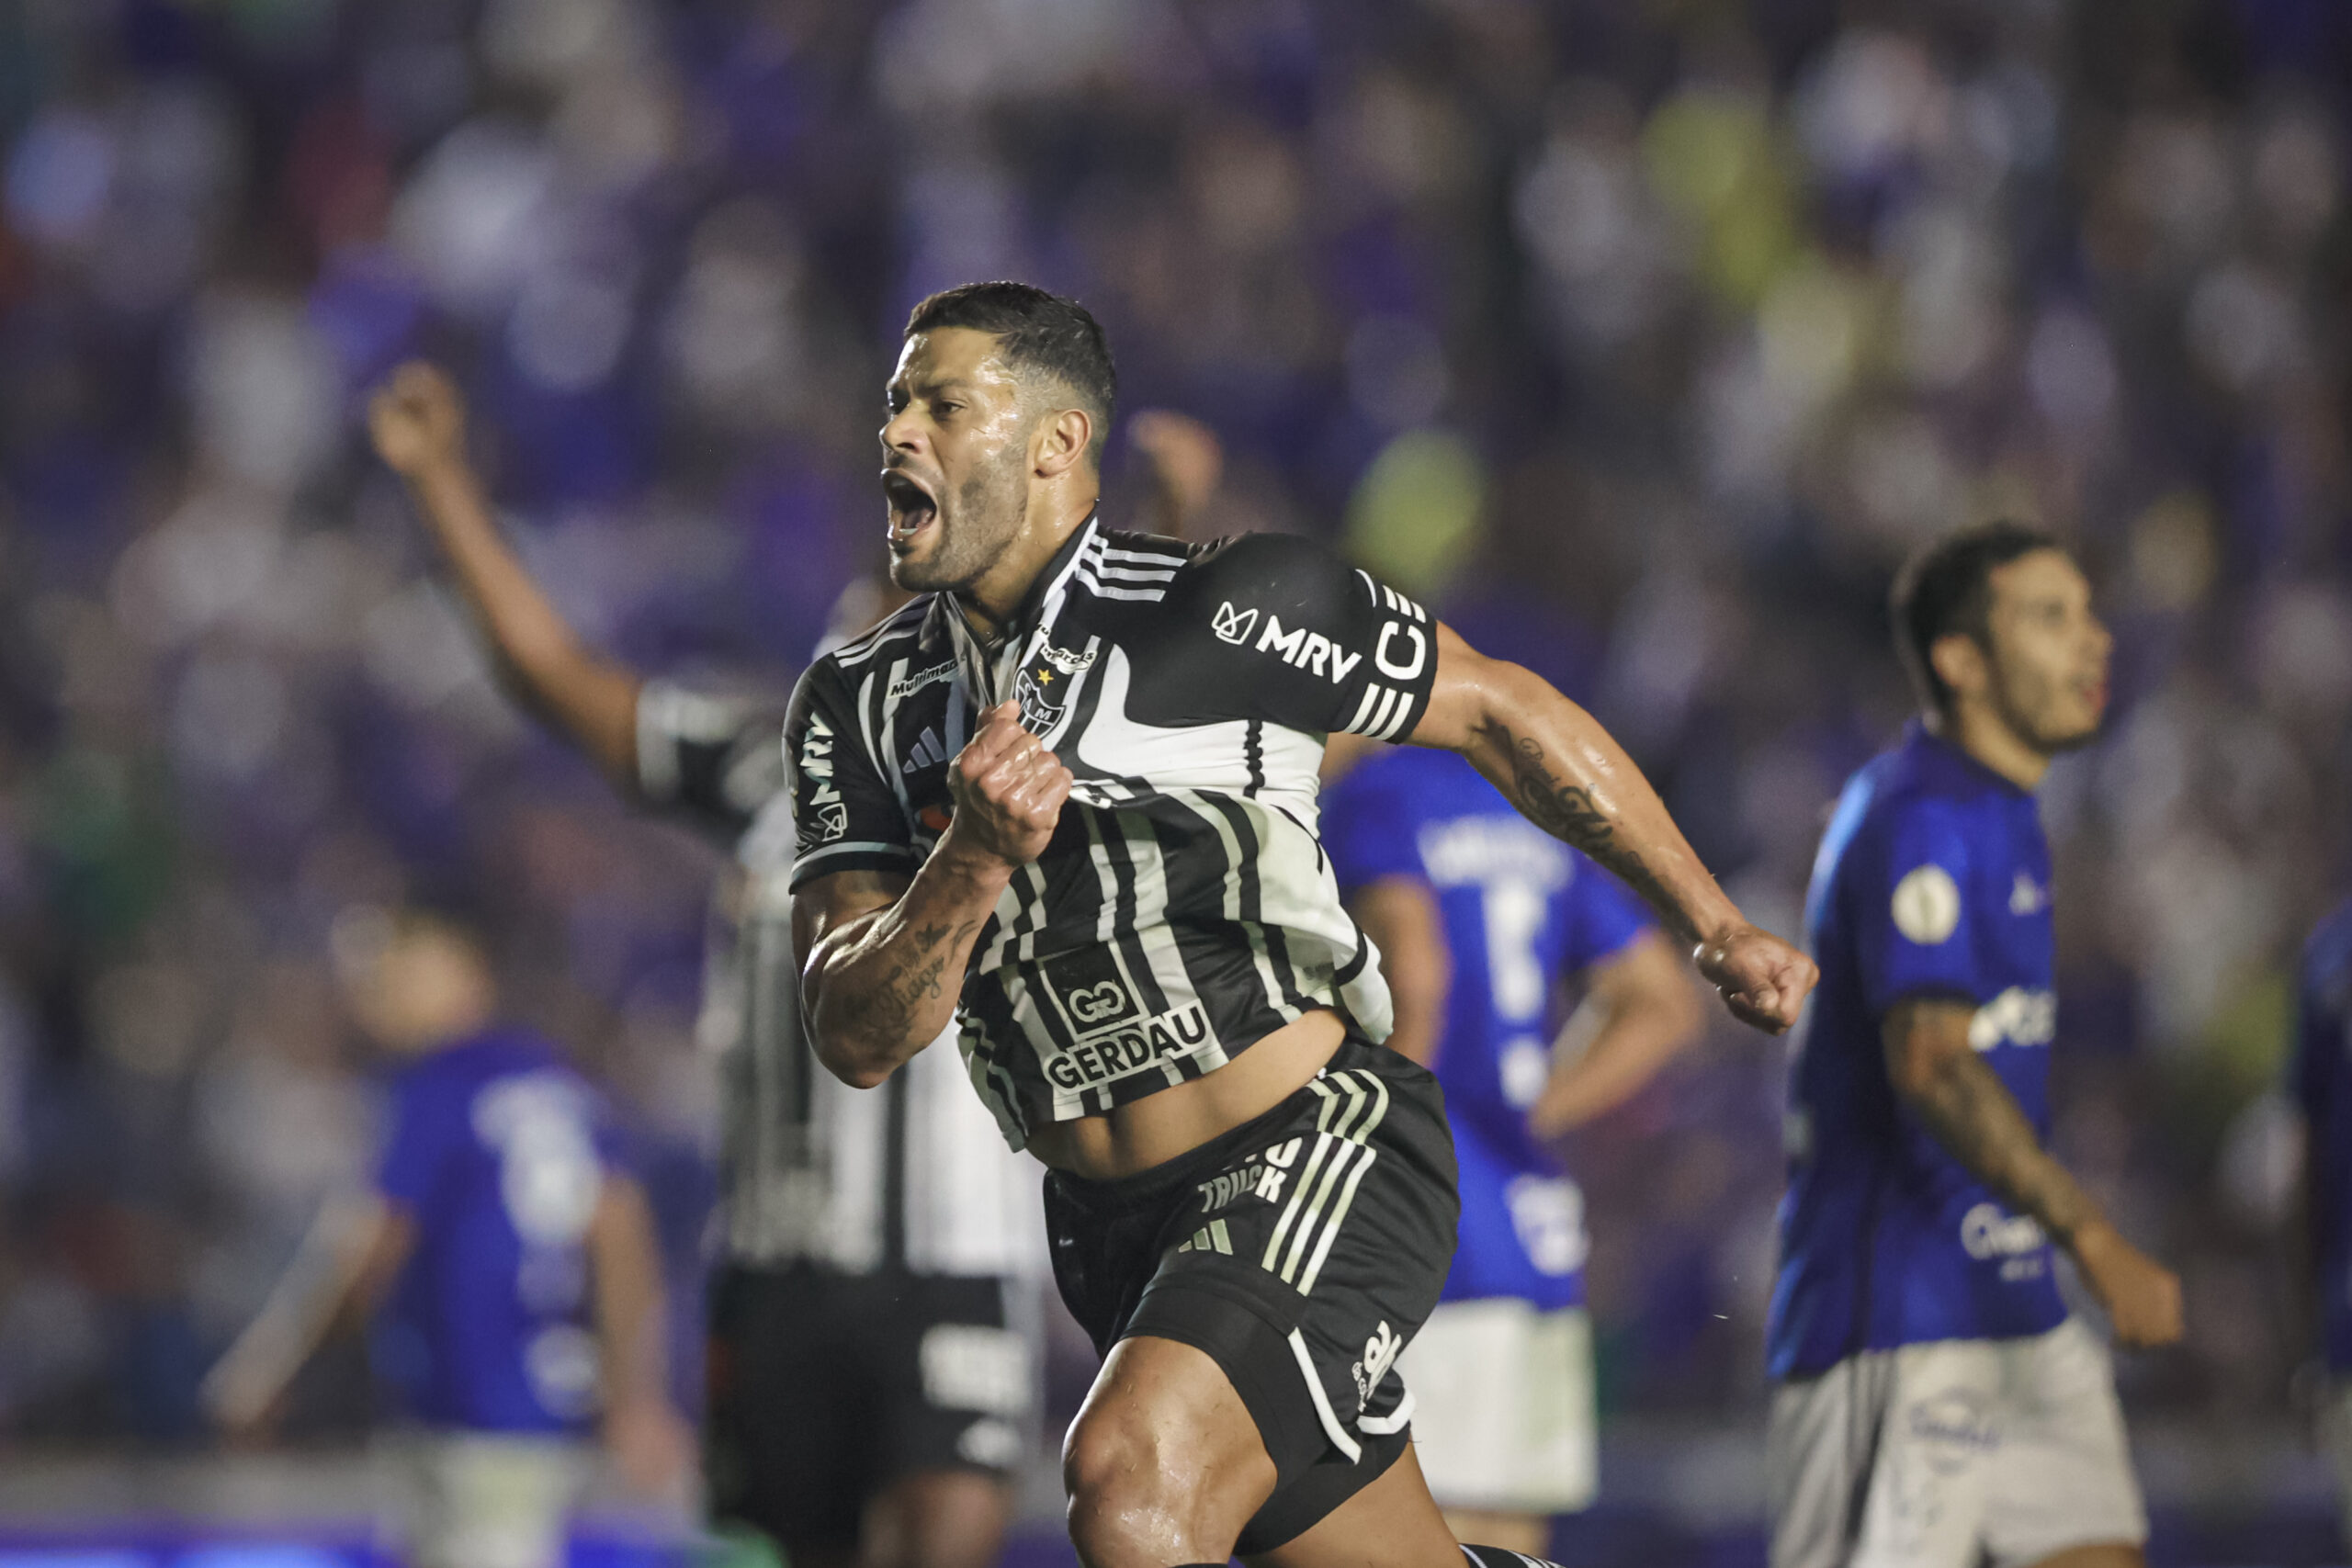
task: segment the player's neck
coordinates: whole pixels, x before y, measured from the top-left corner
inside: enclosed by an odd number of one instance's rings
[[[955,594],[974,630],[986,640],[998,638],[1026,603],[1035,585],[1065,544],[1084,525],[1096,507],[1100,491],[1092,486],[1048,489],[1034,493],[1020,528],[993,565],[968,587]]]
[[[1988,707],[1962,700],[1950,716],[1928,716],[1928,728],[1984,767],[2029,792],[2036,790],[2050,766],[2051,757],[2018,736],[2014,728]]]

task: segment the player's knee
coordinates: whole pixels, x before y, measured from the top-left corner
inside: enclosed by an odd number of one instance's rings
[[[1088,1411],[1072,1427],[1063,1447],[1063,1473],[1072,1537],[1090,1562],[1121,1562],[1120,1547],[1192,1535],[1211,1509],[1199,1460],[1149,1423],[1123,1411]]]

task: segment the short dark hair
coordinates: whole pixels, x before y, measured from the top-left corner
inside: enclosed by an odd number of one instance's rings
[[[1016,369],[1035,369],[1066,384],[1092,419],[1095,427],[1089,449],[1089,460],[1099,468],[1116,402],[1116,373],[1107,339],[1099,322],[1080,302],[1012,280],[972,283],[933,294],[913,307],[901,338],[942,328],[965,328],[998,337],[1003,357]]]
[[[1889,600],[1895,649],[1924,705],[1939,713],[1948,712],[1954,694],[1933,667],[1932,649],[1939,639],[1954,634],[1967,635],[1984,647],[1990,642],[1991,573],[2016,559],[2043,550],[2064,550],[2056,539],[2044,531],[2011,521],[1996,521],[1963,528],[1926,544],[1906,560],[1894,579]]]

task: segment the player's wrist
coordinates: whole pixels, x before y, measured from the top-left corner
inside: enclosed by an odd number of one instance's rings
[[[992,908],[994,896],[1008,885],[1018,864],[967,831],[963,831],[961,816],[952,821],[933,850],[927,864],[939,866],[945,875],[976,890],[986,891]]]
[[[2129,1246],[2106,1217],[2093,1213],[2072,1220],[2055,1220],[2044,1222],[2044,1227],[2057,1244],[2067,1251],[2086,1269],[2094,1269],[2116,1255],[2118,1248]]]
[[[397,468],[406,483],[422,494],[430,495],[451,491],[469,491],[474,488],[473,474],[461,448],[453,447],[420,455]]]

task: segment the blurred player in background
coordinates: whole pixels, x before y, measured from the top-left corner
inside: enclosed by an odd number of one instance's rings
[[[2305,1299],[2316,1314],[2317,1346],[2329,1382],[2319,1420],[2322,1438],[2336,1470],[2346,1541],[2352,1541],[2352,903],[2346,903],[2318,927],[2304,948],[2299,976],[2297,1029],[2290,1059],[2289,1089],[2303,1122]]]
[[[1443,1090],[1460,1171],[1459,1245],[1438,1306],[1398,1363],[1418,1401],[1413,1425],[1420,1464],[1456,1535],[1536,1555],[1547,1549],[1549,1516],[1587,1507],[1597,1484],[1597,1412],[1582,1269],[1588,1248],[1582,1194],[1552,1146],[1559,1138],[1632,1096],[1701,1028],[1699,999],[1681,963],[1637,900],[1582,855],[1532,826],[1466,761],[1448,752],[1396,748],[1355,763],[1324,794],[1323,838],[1352,913],[1380,951],[1396,1016],[1388,1046],[1431,1068]],[[1582,976],[1587,998],[1554,1041],[1560,981]]]
[[[951,1043],[878,1094],[858,1094],[817,1067],[801,1036],[786,881],[795,838],[790,795],[783,788],[782,714],[646,681],[583,647],[502,537],[466,452],[466,416],[455,387],[435,367],[408,364],[375,399],[369,421],[379,453],[404,479],[511,692],[589,756],[628,797],[681,814],[732,851],[736,867],[718,894],[700,1033],[724,1054],[723,1262],[712,1287],[707,1470],[714,1522],[753,1528],[780,1542],[796,1568],[980,1568],[997,1559],[1010,1504],[1009,1476],[1028,1447],[1034,1382],[1028,1346],[1015,1320],[1044,1258],[1035,1173],[1009,1152],[967,1084]],[[842,596],[879,615],[898,601],[867,583]]]
[[[420,1568],[554,1568],[564,1560],[566,1518],[593,1473],[588,1438],[598,1427],[626,1480],[650,1492],[672,1486],[691,1461],[692,1436],[667,1399],[666,1324],[658,1249],[648,1203],[627,1170],[611,1107],[549,1042],[497,1021],[497,990],[481,946],[466,930],[436,915],[372,911],[347,916],[336,926],[336,965],[353,1014],[366,1034],[397,1062],[388,1136],[367,1194],[328,1205],[300,1260],[206,1382],[205,1400],[216,1418],[233,1431],[262,1426],[296,1373],[330,1332],[384,1307],[374,1337],[376,1369],[418,1431],[405,1446],[401,1534]]]
[[[2057,1032],[2050,858],[2032,794],[2053,757],[2093,738],[2105,708],[2110,640],[2075,564],[2046,535],[1993,524],[1942,538],[1905,564],[1891,600],[1897,648],[1918,689],[1923,712],[1897,747],[1871,762],[1846,787],[1819,852],[1808,901],[1808,935],[1823,977],[1791,1074],[1790,1185],[1781,1213],[1781,1264],[1770,1317],[1769,1371],[1778,1382],[1767,1439],[1774,1568],[1826,1568],[1850,1562],[1935,1568],[2138,1565],[2146,1528],[2105,1346],[2061,1301],[2051,1244],[2066,1248],[2127,1346],[2165,1345],[2181,1335],[2180,1282],[2123,1238],[2048,1150],[2048,1052]]]

